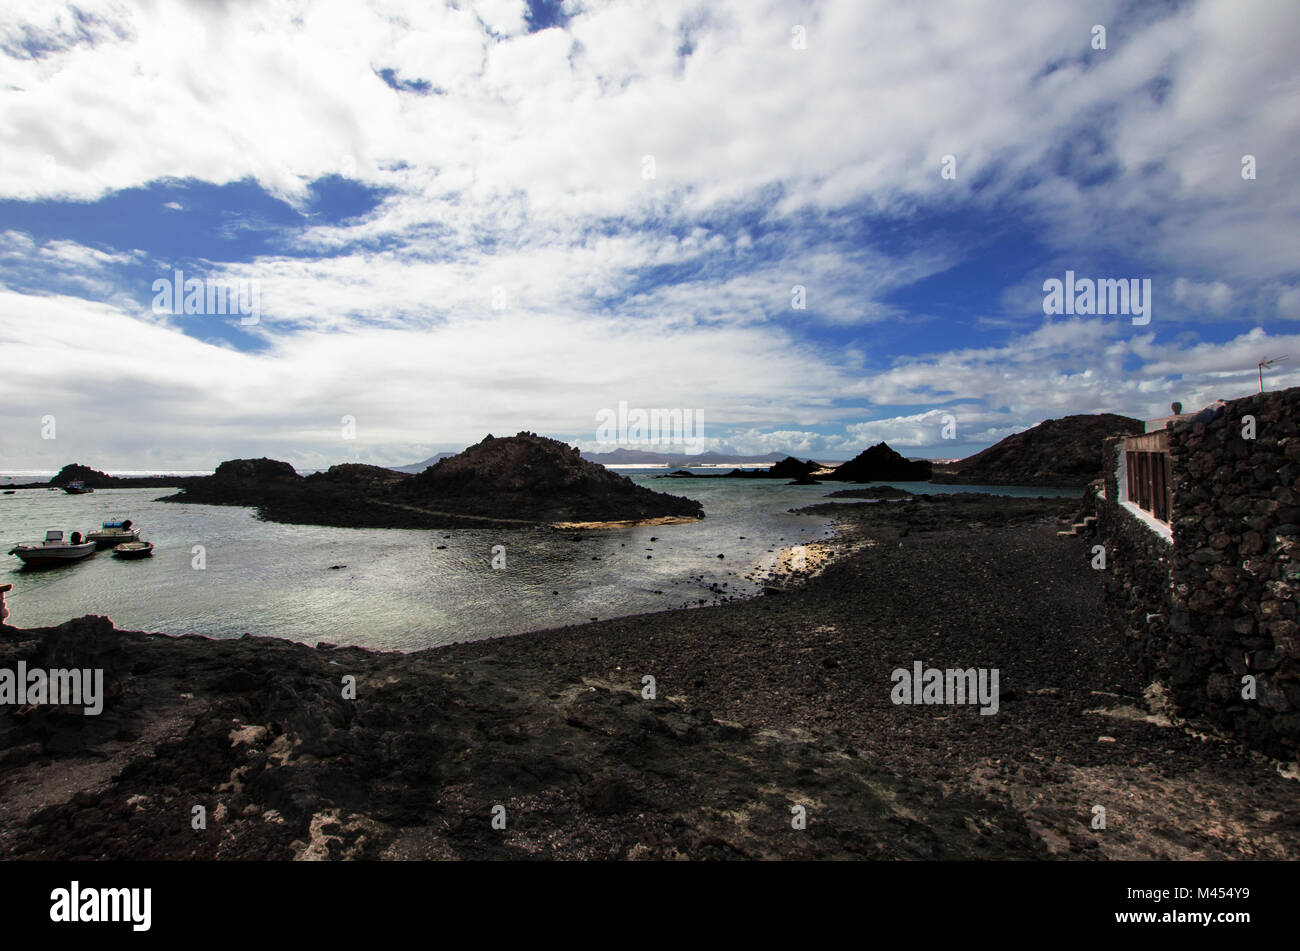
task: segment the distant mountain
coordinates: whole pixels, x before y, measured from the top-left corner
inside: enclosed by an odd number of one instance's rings
[[[1144,421],[1114,414],[1083,414],[1045,421],[1025,431],[1007,437],[991,447],[947,467],[952,471],[936,476],[935,481],[975,484],[1000,484],[1067,487],[1084,486],[1102,474],[1102,442],[1107,436],[1141,434],[1144,430]]]
[[[658,465],[684,467],[710,465],[770,465],[781,461],[786,457],[777,451],[761,455],[744,455],[709,451],[701,454],[667,453],[621,448],[603,453],[583,451],[581,455],[583,459],[609,467],[632,465]]]
[[[457,454],[452,452],[441,452],[421,462],[399,466],[393,466],[385,467],[393,471],[412,474],[418,474],[443,459],[452,457]]]

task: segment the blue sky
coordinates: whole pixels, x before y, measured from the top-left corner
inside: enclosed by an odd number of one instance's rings
[[[1269,387],[1300,384],[1300,269],[1292,249],[1300,215],[1298,19],[1290,2],[1054,3],[511,2],[393,3],[84,3],[0,11],[0,147],[0,467],[205,468],[231,456],[270,455],[306,468],[353,460],[395,465],[525,428],[599,450],[598,414],[616,406],[694,410],[704,422],[691,447],[845,458],[882,439],[909,455],[958,458],[1049,417],[1090,412],[1161,416],[1174,398],[1190,406],[1254,391],[1259,359],[1296,354],[1269,375]],[[1066,275],[1151,281],[1151,322],[1136,326],[1127,315],[1046,316],[1043,282]],[[176,274],[251,294],[257,314],[158,313],[154,283]]]

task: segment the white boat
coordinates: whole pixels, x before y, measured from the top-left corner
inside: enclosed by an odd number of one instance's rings
[[[46,533],[45,541],[17,545],[8,552],[15,555],[27,565],[35,567],[44,567],[74,562],[93,554],[98,546],[92,541],[83,541],[80,532],[73,532],[70,540],[65,541],[63,532],[59,530],[51,530]]]
[[[64,488],[65,493],[70,494],[86,494],[93,493],[94,489],[85,485],[83,481],[71,481]]]
[[[132,520],[106,520],[100,530],[88,534],[87,539],[96,543],[103,548],[131,542],[135,542],[139,540],[140,529],[132,528]]]

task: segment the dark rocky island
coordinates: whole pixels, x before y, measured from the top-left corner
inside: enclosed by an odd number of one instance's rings
[[[698,501],[667,495],[636,485],[630,479],[582,458],[578,450],[558,441],[526,432],[507,438],[488,437],[457,455],[443,460],[396,486],[393,494],[405,504],[448,510],[460,515],[488,518],[505,517],[539,523],[566,522],[634,521],[664,518],[700,518],[704,514]]]
[[[354,527],[455,528],[601,522],[703,517],[699,502],[650,490],[581,457],[573,447],[529,432],[512,437],[487,439],[455,456],[443,459],[416,476],[376,466],[345,464],[303,478],[288,463],[265,459],[223,462],[212,476],[182,480],[180,492],[165,501],[256,507],[263,519],[279,522]]]
[[[928,481],[932,473],[932,464],[925,460],[909,460],[891,448],[884,441],[869,448],[822,477],[827,480],[851,482],[902,481]]]
[[[175,486],[181,483],[185,477],[171,476],[117,477],[78,463],[72,463],[65,466],[47,482],[28,483],[5,486],[11,489],[61,488],[73,482],[81,482],[93,489],[133,488],[163,488]]]
[[[1140,420],[1114,414],[1082,414],[1045,421],[1030,429],[1007,437],[988,449],[945,467],[934,475],[934,481],[945,483],[1058,487],[1083,487],[1097,477],[1102,468],[1102,444],[1108,436],[1141,434],[1145,424]]]

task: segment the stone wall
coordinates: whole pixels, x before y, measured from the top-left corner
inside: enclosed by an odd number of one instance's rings
[[[1111,592],[1126,605],[1133,657],[1153,676],[1166,681],[1176,704],[1183,713],[1206,716],[1269,754],[1292,760],[1300,754],[1300,644],[1295,596],[1300,570],[1300,387],[1231,401],[1214,420],[1178,422],[1169,432],[1173,490],[1172,545],[1120,504],[1115,467],[1121,439],[1106,442],[1105,497],[1089,499],[1098,518],[1098,542],[1106,546]],[[1243,677],[1255,677],[1255,698],[1243,697]],[[1254,417],[1254,439],[1250,438],[1246,417]]]

